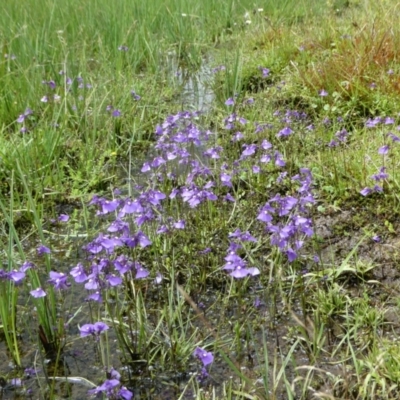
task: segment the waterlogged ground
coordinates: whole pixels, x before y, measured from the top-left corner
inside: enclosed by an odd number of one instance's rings
[[[367,2],[327,2],[313,17],[297,6],[289,13],[273,8],[241,9],[236,3],[211,25],[203,12],[215,16],[214,7],[191,14],[171,7],[152,19],[168,33],[171,44],[160,41],[156,50],[145,27],[140,38],[148,39],[140,60],[122,40],[107,53],[110,36],[99,36],[86,75],[71,75],[66,54],[62,67],[47,70],[47,60],[32,73],[21,54],[4,45],[0,77],[6,84],[8,114],[1,138],[1,195],[3,269],[0,274],[0,398],[11,399],[160,399],[398,399],[400,391],[400,356],[399,187],[400,146],[398,41],[396,5],[374,8]],[[40,74],[40,89],[30,86],[28,103],[9,99],[20,94],[11,84],[18,78],[34,82],[30,74]],[[189,30],[206,22],[213,27],[211,40]],[[77,33],[57,29],[56,40],[64,46]],[[115,66],[108,71],[98,59],[101,54],[114,54]],[[213,41],[213,48],[205,51],[205,41]],[[20,30],[16,38],[31,39]],[[163,67],[149,65],[157,59]],[[166,16],[173,17],[168,28]],[[393,29],[387,30],[388,18]]]
[[[273,291],[273,282],[268,283],[270,287],[267,291],[262,284],[255,282],[248,289],[239,306],[222,305],[221,297],[227,291],[221,288],[194,289],[190,296],[198,304],[211,326],[217,327],[220,338],[232,335],[232,321],[240,321],[244,324],[252,324],[255,328],[251,338],[244,340],[242,346],[230,353],[245,374],[256,381],[262,379],[265,369],[260,348],[266,346],[268,353],[274,355],[277,349],[283,357],[287,355],[298,336],[296,325],[305,323],[312,336],[313,320],[304,321],[300,305],[295,301],[289,310],[285,301],[279,297],[273,305],[268,293]],[[397,304],[389,300],[399,292],[400,275],[396,267],[397,260],[396,239],[392,238],[379,242],[366,237],[359,229],[350,230],[348,221],[355,216],[354,210],[333,212],[316,220],[316,232],[324,240],[321,249],[321,256],[326,260],[326,264],[344,259],[355,246],[359,245],[358,262],[376,266],[364,275],[358,275],[352,271],[344,273],[340,280],[341,291],[355,298],[368,294],[371,308],[379,305],[385,296],[385,310],[383,315],[388,337],[395,339],[400,332]],[[99,354],[95,344],[83,340],[73,339],[67,343],[63,351],[62,361],[55,368],[55,362],[40,354],[40,346],[34,332],[37,322],[34,311],[26,309],[22,302],[21,307],[26,326],[20,336],[23,365],[34,368],[24,378],[24,389],[14,388],[10,377],[15,373],[3,340],[1,354],[2,375],[9,377],[3,392],[4,399],[42,398],[46,392],[46,380],[58,377],[53,392],[57,398],[85,399],[91,382],[97,382],[102,376],[104,371],[98,361]],[[195,360],[186,365],[184,371],[177,371],[172,367],[161,366],[159,372],[156,364],[150,370],[139,354],[132,365],[124,365],[121,361],[115,335],[110,331],[108,338],[110,349],[110,365],[124,374],[135,394],[135,398],[169,398],[193,398],[193,390],[188,388],[188,382],[197,374],[198,366]],[[80,260],[82,253],[78,248],[85,242],[80,238],[75,240],[73,245],[69,246],[55,238],[52,243],[58,270],[67,271]],[[237,379],[222,359],[218,356],[210,372],[211,376],[205,383],[204,392],[214,390],[222,396],[221,383]],[[344,373],[340,358],[319,357],[318,366],[325,372],[316,378],[316,389],[331,391],[330,380],[325,378],[325,374],[339,377]],[[294,380],[306,375],[308,370],[295,372],[294,366],[308,366],[310,362],[307,352],[301,345],[293,351],[289,365],[285,365],[285,378]],[[76,310],[85,303],[87,293],[78,286],[71,285],[69,305],[71,310]],[[145,300],[149,310],[158,308],[163,288],[146,288]],[[341,325],[336,323],[323,331],[332,348],[343,335]],[[67,336],[74,339],[80,335],[77,325],[83,325],[87,320],[87,308],[66,331]],[[268,361],[270,368],[281,368],[283,361],[274,359]],[[276,398],[287,399],[286,391],[282,388],[276,391]],[[207,332],[200,318],[193,325]],[[195,318],[193,310],[187,307],[185,311],[188,318]],[[56,231],[60,235],[68,235],[68,229],[61,227]],[[347,227],[345,234],[333,232],[341,226]],[[154,313],[153,323],[157,324],[157,313]],[[61,261],[67,254],[69,262]],[[71,249],[66,247],[72,247],[76,253],[71,255]],[[288,285],[291,291],[294,286]]]
[[[7,377],[3,393],[6,398],[22,398],[48,395],[72,398],[87,398],[87,391],[104,377],[104,350],[107,358],[106,364],[121,372],[123,381],[138,398],[192,398],[195,394],[193,383],[199,380],[199,364],[193,356],[183,365],[179,359],[157,359],[179,336],[214,340],[242,373],[257,384],[250,392],[257,396],[265,378],[276,398],[287,399],[287,389],[280,379],[283,374],[296,393],[296,383],[308,378],[312,370],[312,390],[329,392],[340,398],[348,389],[339,384],[332,390],[332,380],[341,380],[346,371],[342,352],[338,351],[349,328],[339,304],[349,298],[366,299],[360,307],[376,308],[380,319],[375,327],[367,324],[351,340],[370,335],[369,329],[375,329],[374,334],[391,339],[397,336],[399,324],[395,295],[398,291],[396,224],[387,222],[386,216],[376,215],[373,222],[376,232],[364,228],[376,200],[363,200],[346,209],[325,205],[313,215],[313,229],[315,240],[297,254],[301,262],[289,275],[274,265],[279,258],[272,259],[267,254],[270,245],[265,241],[250,252],[249,258],[258,257],[257,272],[246,282],[228,279],[222,268],[206,268],[226,246],[223,223],[217,224],[200,233],[200,243],[196,243],[197,222],[193,220],[197,203],[203,197],[197,197],[195,207],[180,209],[180,218],[176,223],[170,217],[160,220],[158,235],[172,233],[171,229],[188,230],[188,236],[179,236],[160,254],[136,254],[137,259],[144,263],[153,262],[152,279],[132,281],[130,299],[119,299],[119,289],[112,292],[106,302],[110,305],[122,300],[120,313],[127,314],[134,303],[146,309],[146,322],[131,321],[136,330],[130,333],[130,363],[121,350],[114,328],[107,332],[107,350],[99,349],[97,341],[80,337],[79,328],[92,319],[97,306],[92,306],[88,296],[99,292],[85,289],[72,280],[60,299],[59,308],[65,322],[63,346],[58,361],[54,354],[43,354],[42,343],[37,335],[38,317],[27,296],[21,295],[17,310],[24,323],[19,335],[23,368],[29,368],[23,377],[23,387],[18,387],[21,374],[13,365],[7,352],[6,341],[2,342],[2,375]],[[95,196],[88,213],[92,234],[70,221],[57,221],[44,225],[45,236],[51,251],[52,270],[70,275],[71,270],[93,254],[106,250],[111,256],[121,244],[109,234],[103,237],[95,234],[120,225],[134,213],[136,220],[144,215],[144,192],[156,208],[147,208],[148,219],[165,197],[154,188],[148,192],[144,188],[192,179],[193,169],[172,159],[169,175],[154,175],[155,181],[147,187],[144,179],[137,175],[114,192],[115,200]],[[266,208],[253,207],[269,197],[260,190],[248,193],[245,187],[236,191],[237,199],[229,209],[230,226],[235,226],[235,219],[248,215],[251,232],[258,236],[263,231],[251,213]],[[200,384],[204,393],[214,393],[223,399],[226,381],[239,386],[240,379],[215,350],[215,358],[206,378],[201,379]],[[223,152],[201,141],[183,156],[193,160],[197,170],[214,168],[211,155]],[[25,253],[41,272],[44,267],[43,257],[36,254],[40,243],[31,238],[24,243]],[[163,164],[157,146],[142,160],[140,175]],[[316,301],[327,292],[332,296],[327,315],[320,314],[325,323],[316,327]],[[168,307],[179,308],[178,325],[158,324],[167,301]],[[82,206],[59,207],[60,214],[82,217]],[[171,129],[179,135],[186,132],[202,135],[208,131],[189,126],[189,130],[175,128]],[[256,147],[244,144],[241,160],[246,160],[256,153]],[[257,242],[256,237],[229,229],[229,236]],[[190,112],[171,118],[163,125],[165,129],[184,115],[184,120],[194,118]],[[196,263],[196,257],[201,266],[191,265],[198,281],[193,281],[184,263]],[[230,207],[225,194],[223,198],[215,210]],[[147,248],[149,236],[138,238],[139,247]],[[119,206],[123,210],[118,219],[109,217]],[[140,343],[139,332],[145,330],[146,343]],[[260,149],[271,150],[264,138]],[[110,324],[109,310],[102,318]],[[229,178],[224,177],[229,191],[232,186]],[[232,113],[223,123],[230,124],[233,117]],[[311,122],[303,115],[301,125]],[[130,317],[140,318],[137,309]],[[284,157],[271,152],[278,161]],[[172,309],[169,318],[178,317]],[[258,220],[264,222],[263,214],[258,214]],[[205,195],[211,198],[213,192],[207,191]],[[197,249],[195,257],[188,251]],[[150,353],[154,361],[147,361]]]

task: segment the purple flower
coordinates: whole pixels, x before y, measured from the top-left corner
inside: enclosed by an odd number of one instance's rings
[[[108,281],[109,286],[114,287],[118,286],[122,284],[122,279],[114,274],[110,274],[106,277],[107,283]]]
[[[129,234],[129,223],[127,222],[122,221],[121,219],[117,218],[117,219],[113,221],[107,229],[107,231],[113,233],[120,232]],[[125,212],[129,209],[128,208],[126,203],[121,212],[123,215],[128,214],[131,212]]]
[[[247,277],[248,275],[255,276],[260,274],[260,271],[256,268],[245,268],[238,266],[236,269],[229,274],[230,275],[235,278],[237,279],[241,279]]]
[[[180,220],[176,222],[173,225],[175,229],[185,229],[186,222],[184,220]]]
[[[65,214],[61,214],[60,216],[59,214],[58,221],[61,222],[68,222],[70,217],[68,216],[70,215]]]
[[[249,231],[243,232],[238,228],[232,233],[228,235],[229,238],[235,238],[241,241],[244,241],[257,242],[257,239],[250,234]]]
[[[10,386],[15,388],[17,387],[21,387],[22,385],[22,380],[19,378],[12,378],[9,382],[9,384]]]
[[[34,268],[34,264],[32,262],[26,261],[25,261],[20,268],[20,271],[25,272],[31,268]]]
[[[95,292],[87,297],[86,299],[88,300],[92,300],[99,303],[102,303],[103,300],[102,299],[101,293],[98,291]]]
[[[10,280],[15,281],[13,282],[18,283],[24,279],[26,274],[22,271],[13,270],[15,271],[11,271],[8,275]]]
[[[121,210],[123,214],[141,213],[145,210],[144,209],[138,200],[131,201],[129,199],[125,201],[124,205]],[[114,224],[117,222],[115,221],[112,223]]]
[[[270,129],[274,127],[273,126],[272,124],[261,124],[257,123],[255,124],[256,126],[255,133],[260,133],[266,130],[266,129]]]
[[[287,127],[284,127],[281,131],[280,130],[276,136],[279,138],[283,136],[288,136],[292,134],[293,132],[293,130],[289,127],[285,126]]]
[[[220,157],[220,152],[222,151],[222,147],[221,146],[217,146],[217,147],[207,149],[203,154],[213,159],[219,159]]]
[[[121,111],[118,109],[114,109],[112,113],[112,116],[115,117],[120,117],[121,115]]]
[[[231,202],[235,202],[235,198],[229,193],[228,193],[224,196],[224,200],[227,201]]]
[[[114,248],[122,247],[124,245],[124,241],[121,238],[117,237],[99,236],[96,240],[98,244],[100,244],[108,253],[112,253],[114,252]]]
[[[368,187],[366,187],[360,191],[360,194],[364,196],[368,196],[372,191],[373,190]]]
[[[297,255],[295,251],[293,249],[289,248],[285,251],[285,252],[289,262],[293,262],[297,257]]]
[[[106,214],[115,211],[119,205],[119,201],[117,200],[113,200],[111,201],[102,199],[101,198],[100,203],[102,207],[102,214]]]
[[[286,163],[283,159],[283,157],[281,153],[277,151],[275,153],[275,165],[279,167],[283,167],[287,164]]]
[[[135,278],[136,279],[141,279],[145,278],[149,275],[149,271],[144,268],[137,262],[135,262],[136,273]]]
[[[373,241],[377,243],[380,243],[381,241],[381,237],[377,235],[374,235],[372,238]]]
[[[85,282],[88,278],[88,277],[85,272],[83,265],[80,263],[78,263],[77,266],[71,269],[70,274],[74,279],[76,283],[81,283]]]
[[[258,147],[254,144],[248,144],[250,145],[245,144],[242,146],[244,149],[242,153],[241,158],[242,159],[243,159],[252,155],[256,152],[257,148]]]
[[[38,255],[49,254],[51,253],[50,249],[47,247],[43,245],[40,245],[37,249],[37,251]]]
[[[233,106],[235,103],[233,98],[228,98],[225,103],[225,105],[229,106]]]
[[[133,396],[133,393],[129,391],[125,386],[121,386],[120,379],[120,373],[115,376],[110,371],[109,375],[112,379],[107,379],[103,384],[95,388],[88,391],[88,394],[93,395],[97,395],[103,393],[107,398],[127,400],[131,400]]]
[[[245,267],[237,266],[229,275],[237,279],[241,279],[247,277],[248,273],[247,269]]]
[[[221,173],[220,178],[221,182],[223,186],[232,187],[231,179],[232,179],[231,175],[230,175],[226,173]]]
[[[40,298],[46,296],[46,292],[41,288],[39,287],[35,289],[31,291],[30,290],[30,294],[35,298]]]
[[[108,371],[108,375],[110,378],[119,380],[121,379],[121,375],[116,369],[112,368]]]
[[[328,96],[328,92],[325,90],[323,89],[319,91],[319,96],[324,97]]]
[[[81,337],[85,337],[90,335],[97,336],[98,336],[103,332],[109,329],[108,325],[100,321],[101,322],[96,322],[93,324],[86,324],[80,327],[79,328],[81,336]]]
[[[273,146],[270,142],[265,139],[264,139],[261,144],[261,148],[264,150],[268,150],[272,148]]]
[[[131,400],[133,397],[133,393],[130,391],[124,386],[122,386],[118,392],[119,397],[123,399],[124,400]]]
[[[240,245],[233,242],[231,242],[228,255],[224,258],[226,262],[227,261],[223,267],[224,270],[228,270],[232,271],[228,274],[237,279],[245,278],[249,275],[254,276],[259,274],[261,272],[256,268],[246,268],[246,262],[239,256],[235,253],[236,249],[240,248]],[[248,232],[244,233],[248,235]]]
[[[211,248],[208,247],[204,249],[200,251],[199,250],[199,254],[204,255],[210,253],[212,251]]]
[[[265,68],[260,66],[259,69],[261,71],[262,75],[263,78],[267,78],[269,75],[270,74],[270,70],[267,68]]]
[[[270,206],[271,205],[267,203],[261,208],[260,212],[257,217],[257,220],[259,220],[266,223],[271,222],[273,218],[272,218],[271,214],[275,212],[275,210],[274,208]]]
[[[59,273],[54,271],[50,271],[50,278],[48,282],[53,285],[55,289],[57,289],[61,290],[66,289],[69,287],[69,283],[67,281],[67,275],[63,273]]]
[[[341,131],[336,132],[336,134],[335,135],[338,140],[343,143],[346,142],[349,134],[346,129],[342,129]]]
[[[372,179],[378,182],[378,181],[387,179],[389,175],[386,172],[386,166],[385,168],[384,166],[380,168],[379,173],[372,175],[371,178]]]
[[[134,236],[126,237],[122,237],[122,238],[127,246],[131,247],[135,247],[139,244],[141,248],[144,248],[152,244],[151,240],[141,231],[138,231]]]
[[[140,97],[139,95],[134,92],[136,91],[131,90],[130,95],[131,93],[132,98],[137,101],[138,101],[141,99],[141,95]]]
[[[326,145],[331,148],[337,147],[339,143],[337,141],[333,140],[332,140]]]
[[[381,123],[382,123],[382,118],[378,116],[373,119],[368,119],[366,122],[366,127],[372,128],[376,126]]]
[[[118,387],[120,385],[120,381],[116,379],[111,379],[107,380],[101,385],[95,388],[88,391],[88,394],[93,394],[106,393],[107,397],[110,397],[113,393],[114,389]]]
[[[195,356],[202,362],[203,366],[206,366],[210,364],[214,361],[214,357],[212,353],[210,352],[208,352],[203,349],[199,347],[197,347],[194,352],[194,356]]]
[[[244,134],[243,136],[242,132],[238,131],[239,132],[236,132],[232,138],[232,141],[236,142],[239,141],[244,138]]]
[[[400,137],[397,137],[399,136],[392,134],[394,133],[389,133],[388,135],[392,140],[394,142],[400,142]]]
[[[23,114],[19,115],[19,118],[17,120],[18,123],[23,123],[28,116],[33,114],[33,111],[29,108],[27,108]]]
[[[36,375],[40,370],[38,370],[35,368],[29,368],[29,367],[24,369],[24,373],[25,377],[29,379],[30,378]]]
[[[260,158],[259,162],[260,161],[262,163],[268,163],[270,162],[272,158],[270,154],[263,154]]]
[[[331,124],[331,120],[327,117],[325,117],[322,122],[324,122],[322,123],[326,126],[329,126]]]
[[[162,225],[157,229],[156,233],[159,234],[164,234],[169,232],[169,230],[167,226],[166,225]]]
[[[385,145],[381,147],[380,147],[378,151],[378,154],[384,155],[388,154],[389,150],[389,145]]]
[[[48,85],[53,91],[56,87],[56,84],[54,80],[49,80],[51,81],[42,81],[42,84]]]

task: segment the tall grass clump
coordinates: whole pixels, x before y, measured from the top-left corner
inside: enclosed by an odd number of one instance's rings
[[[125,157],[131,144],[152,139],[152,127],[159,118],[180,107],[178,85],[169,79],[181,68],[198,68],[207,50],[220,40],[244,29],[243,13],[252,6],[244,0],[239,2],[229,1],[216,5],[209,1],[200,5],[189,2],[135,2],[129,5],[123,1],[111,6],[108,2],[95,1],[88,7],[74,1],[59,5],[51,1],[32,4],[27,0],[21,8],[12,3],[8,4],[1,16],[0,45],[1,52],[0,69],[1,96],[4,100],[0,106],[1,133],[0,138],[0,151],[3,162],[0,171],[4,192],[9,188],[9,179],[18,159],[33,194],[58,202],[65,193],[73,198],[84,192],[91,192],[106,188],[110,173],[118,157]],[[16,174],[15,187],[21,188],[22,184]]]
[[[29,14],[11,3],[0,17],[0,92],[5,101],[0,105],[0,219],[2,267],[0,271],[0,389],[3,396],[128,399],[136,398],[295,399],[391,399],[399,397],[398,348],[396,341],[400,326],[398,284],[399,144],[396,92],[398,31],[386,29],[377,13],[394,21],[396,6],[349,1],[285,2],[259,5],[244,0],[196,4],[175,0],[108,4],[99,0],[89,7],[74,1],[61,5],[42,0],[35,7],[27,0],[23,2],[33,10]],[[184,92],[194,91],[195,79],[208,96],[203,109],[197,111]]]

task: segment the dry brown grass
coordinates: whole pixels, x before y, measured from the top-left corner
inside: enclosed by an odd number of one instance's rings
[[[355,96],[365,95],[375,89],[384,90],[387,95],[398,94],[400,90],[400,69],[397,65],[400,59],[400,30],[394,20],[390,21],[385,16],[378,20],[367,21],[361,25],[355,22],[348,25],[346,30],[349,34],[340,33],[337,27],[333,26],[319,38],[305,41],[303,45],[304,51],[309,52],[310,56],[309,62],[297,67],[298,76],[303,84],[314,91],[324,89],[341,93],[346,99]],[[390,69],[394,73],[389,73]]]

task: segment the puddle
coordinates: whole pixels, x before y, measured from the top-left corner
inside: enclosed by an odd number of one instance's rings
[[[183,70],[177,70],[175,73],[177,82],[182,86],[182,91],[180,97],[180,102],[182,105],[182,109],[192,109],[200,111],[204,113],[208,112],[211,108],[215,98],[215,96],[211,88],[213,77],[212,69],[209,62],[204,62],[198,71],[194,73]]]
[[[211,84],[213,79],[213,74],[210,60],[205,59],[200,68],[196,71],[190,71],[179,67],[177,60],[173,57],[167,58],[167,65],[166,69],[170,72],[170,78],[174,86],[179,87],[179,95],[175,102],[180,105],[182,111],[194,111],[198,112],[202,115],[206,115],[212,108],[215,96],[211,88]],[[139,150],[134,148],[135,144],[133,144],[129,160],[123,161],[119,167],[119,179],[128,190],[122,188],[123,194],[127,191],[129,195],[133,195],[138,194],[137,187],[142,187],[149,184],[147,177],[142,171],[142,167],[146,162],[150,162],[159,156],[159,152],[153,147],[154,143],[149,143],[147,147]],[[188,158],[195,159],[203,166],[208,166],[210,161],[203,154],[206,149],[204,145],[186,145],[182,144],[182,146],[189,154]],[[185,175],[190,168],[181,163],[168,161],[168,165],[171,169],[171,173],[177,177]]]
[[[176,103],[181,105],[181,109],[184,110],[199,111],[206,114],[212,107],[215,97],[212,88],[212,83],[214,74],[211,65],[213,60],[209,57],[205,57],[200,67],[196,70],[191,70],[180,66],[175,54],[170,54],[167,59],[166,64],[166,69],[170,78],[172,85],[179,88],[180,95],[176,101]]]

